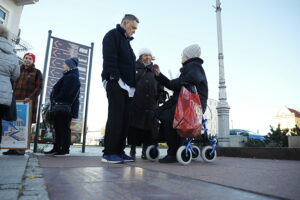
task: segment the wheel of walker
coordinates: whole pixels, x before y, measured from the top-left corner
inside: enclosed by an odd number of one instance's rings
[[[147,147],[146,152],[146,158],[151,161],[154,161],[158,159],[160,154],[159,150],[156,146],[155,148],[155,145],[151,145]]]
[[[213,150],[212,146],[207,146],[203,147],[203,148],[201,152],[201,155],[202,159],[206,162],[214,162],[217,156],[217,152],[215,150],[215,152],[211,154],[212,150]]]
[[[184,164],[182,165],[187,165],[191,162],[192,158],[192,153],[190,149],[189,148],[187,152],[186,150],[186,146],[182,146],[180,147],[179,147],[178,151],[177,149],[176,157],[179,163]]]
[[[192,145],[192,151],[191,149],[192,155],[192,160],[197,160],[200,156],[201,152],[199,147],[197,146]]]

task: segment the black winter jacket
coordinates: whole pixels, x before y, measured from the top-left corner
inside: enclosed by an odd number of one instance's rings
[[[120,77],[128,86],[135,87],[135,62],[136,58],[129,42],[134,38],[125,36],[125,30],[118,24],[116,28],[111,30],[104,36],[103,43],[103,70],[101,75],[103,80],[109,80],[111,76],[118,80]]]
[[[192,58],[183,63],[183,67],[180,70],[181,74],[177,79],[170,80],[165,76],[161,73],[158,77],[156,77],[159,83],[169,89],[174,91],[173,96],[162,106],[157,110],[156,115],[159,119],[167,121],[173,121],[174,114],[177,102],[178,97],[180,90],[183,85],[188,86],[195,85],[198,93],[200,97],[201,105],[204,114],[206,109],[208,96],[208,86],[206,77],[205,72],[202,66],[203,60],[199,58]]]
[[[79,78],[79,73],[78,68],[76,68],[68,71],[63,74],[63,75],[53,87],[50,97],[51,103],[58,102],[63,103],[67,103],[72,104],[73,102],[71,113],[73,118],[78,118],[79,106],[80,89],[81,85]]]
[[[162,86],[158,84],[157,80],[155,79],[155,75],[153,71],[153,64],[146,66],[141,62],[137,60],[136,65],[136,89],[133,97],[131,102],[130,111],[130,126],[138,128],[144,130],[152,130],[154,119],[154,111],[158,106],[158,102],[160,95],[164,91]]]

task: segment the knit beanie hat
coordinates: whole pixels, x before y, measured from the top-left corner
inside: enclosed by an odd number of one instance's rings
[[[26,56],[30,56],[32,59],[34,64],[35,62],[35,55],[32,53],[28,53],[30,52],[26,53],[23,57],[24,58]]]
[[[201,49],[199,45],[198,44],[195,44],[191,45],[185,48],[182,53],[182,56],[187,56],[185,57],[191,58],[198,57],[198,59],[201,55]]]
[[[142,48],[141,50],[140,48],[139,54],[138,52],[139,57],[145,54],[150,54],[152,57],[152,53],[151,50],[146,48]]]
[[[69,67],[72,69],[77,67],[79,62],[78,58],[76,57],[71,57],[73,58],[66,59],[65,62],[68,66]]]

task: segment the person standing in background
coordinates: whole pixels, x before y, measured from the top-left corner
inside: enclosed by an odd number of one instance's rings
[[[71,105],[71,113],[64,113],[62,112],[54,113],[54,120],[55,140],[54,145],[52,150],[48,152],[45,152],[45,154],[53,154],[57,156],[61,156],[69,154],[70,149],[71,137],[71,131],[70,127],[72,118],[77,118],[79,110],[79,102],[80,90],[81,84],[79,78],[79,72],[78,67],[79,61],[77,57],[66,59],[63,66],[63,75],[54,86],[50,96],[51,104],[53,105],[61,103],[65,103]]]
[[[16,100],[21,100],[25,103],[32,102],[31,106],[32,110],[32,114],[31,123],[36,123],[36,115],[38,103],[38,97],[40,94],[42,90],[43,84],[43,78],[42,74],[40,70],[35,68],[35,62],[36,56],[32,53],[26,53],[23,58],[23,63],[21,66],[21,73],[19,78],[15,81],[14,80],[13,88]],[[10,150],[8,151],[3,153],[3,154],[8,155],[24,155],[25,151],[23,150]]]

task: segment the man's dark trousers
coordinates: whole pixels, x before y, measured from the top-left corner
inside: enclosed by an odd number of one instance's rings
[[[108,101],[108,117],[106,125],[104,143],[104,149],[103,151],[104,155],[111,155],[113,154],[120,155],[124,154],[125,145],[127,133],[128,126],[129,110],[129,99],[128,92],[120,87],[117,80],[111,80],[107,82],[106,89]]]

